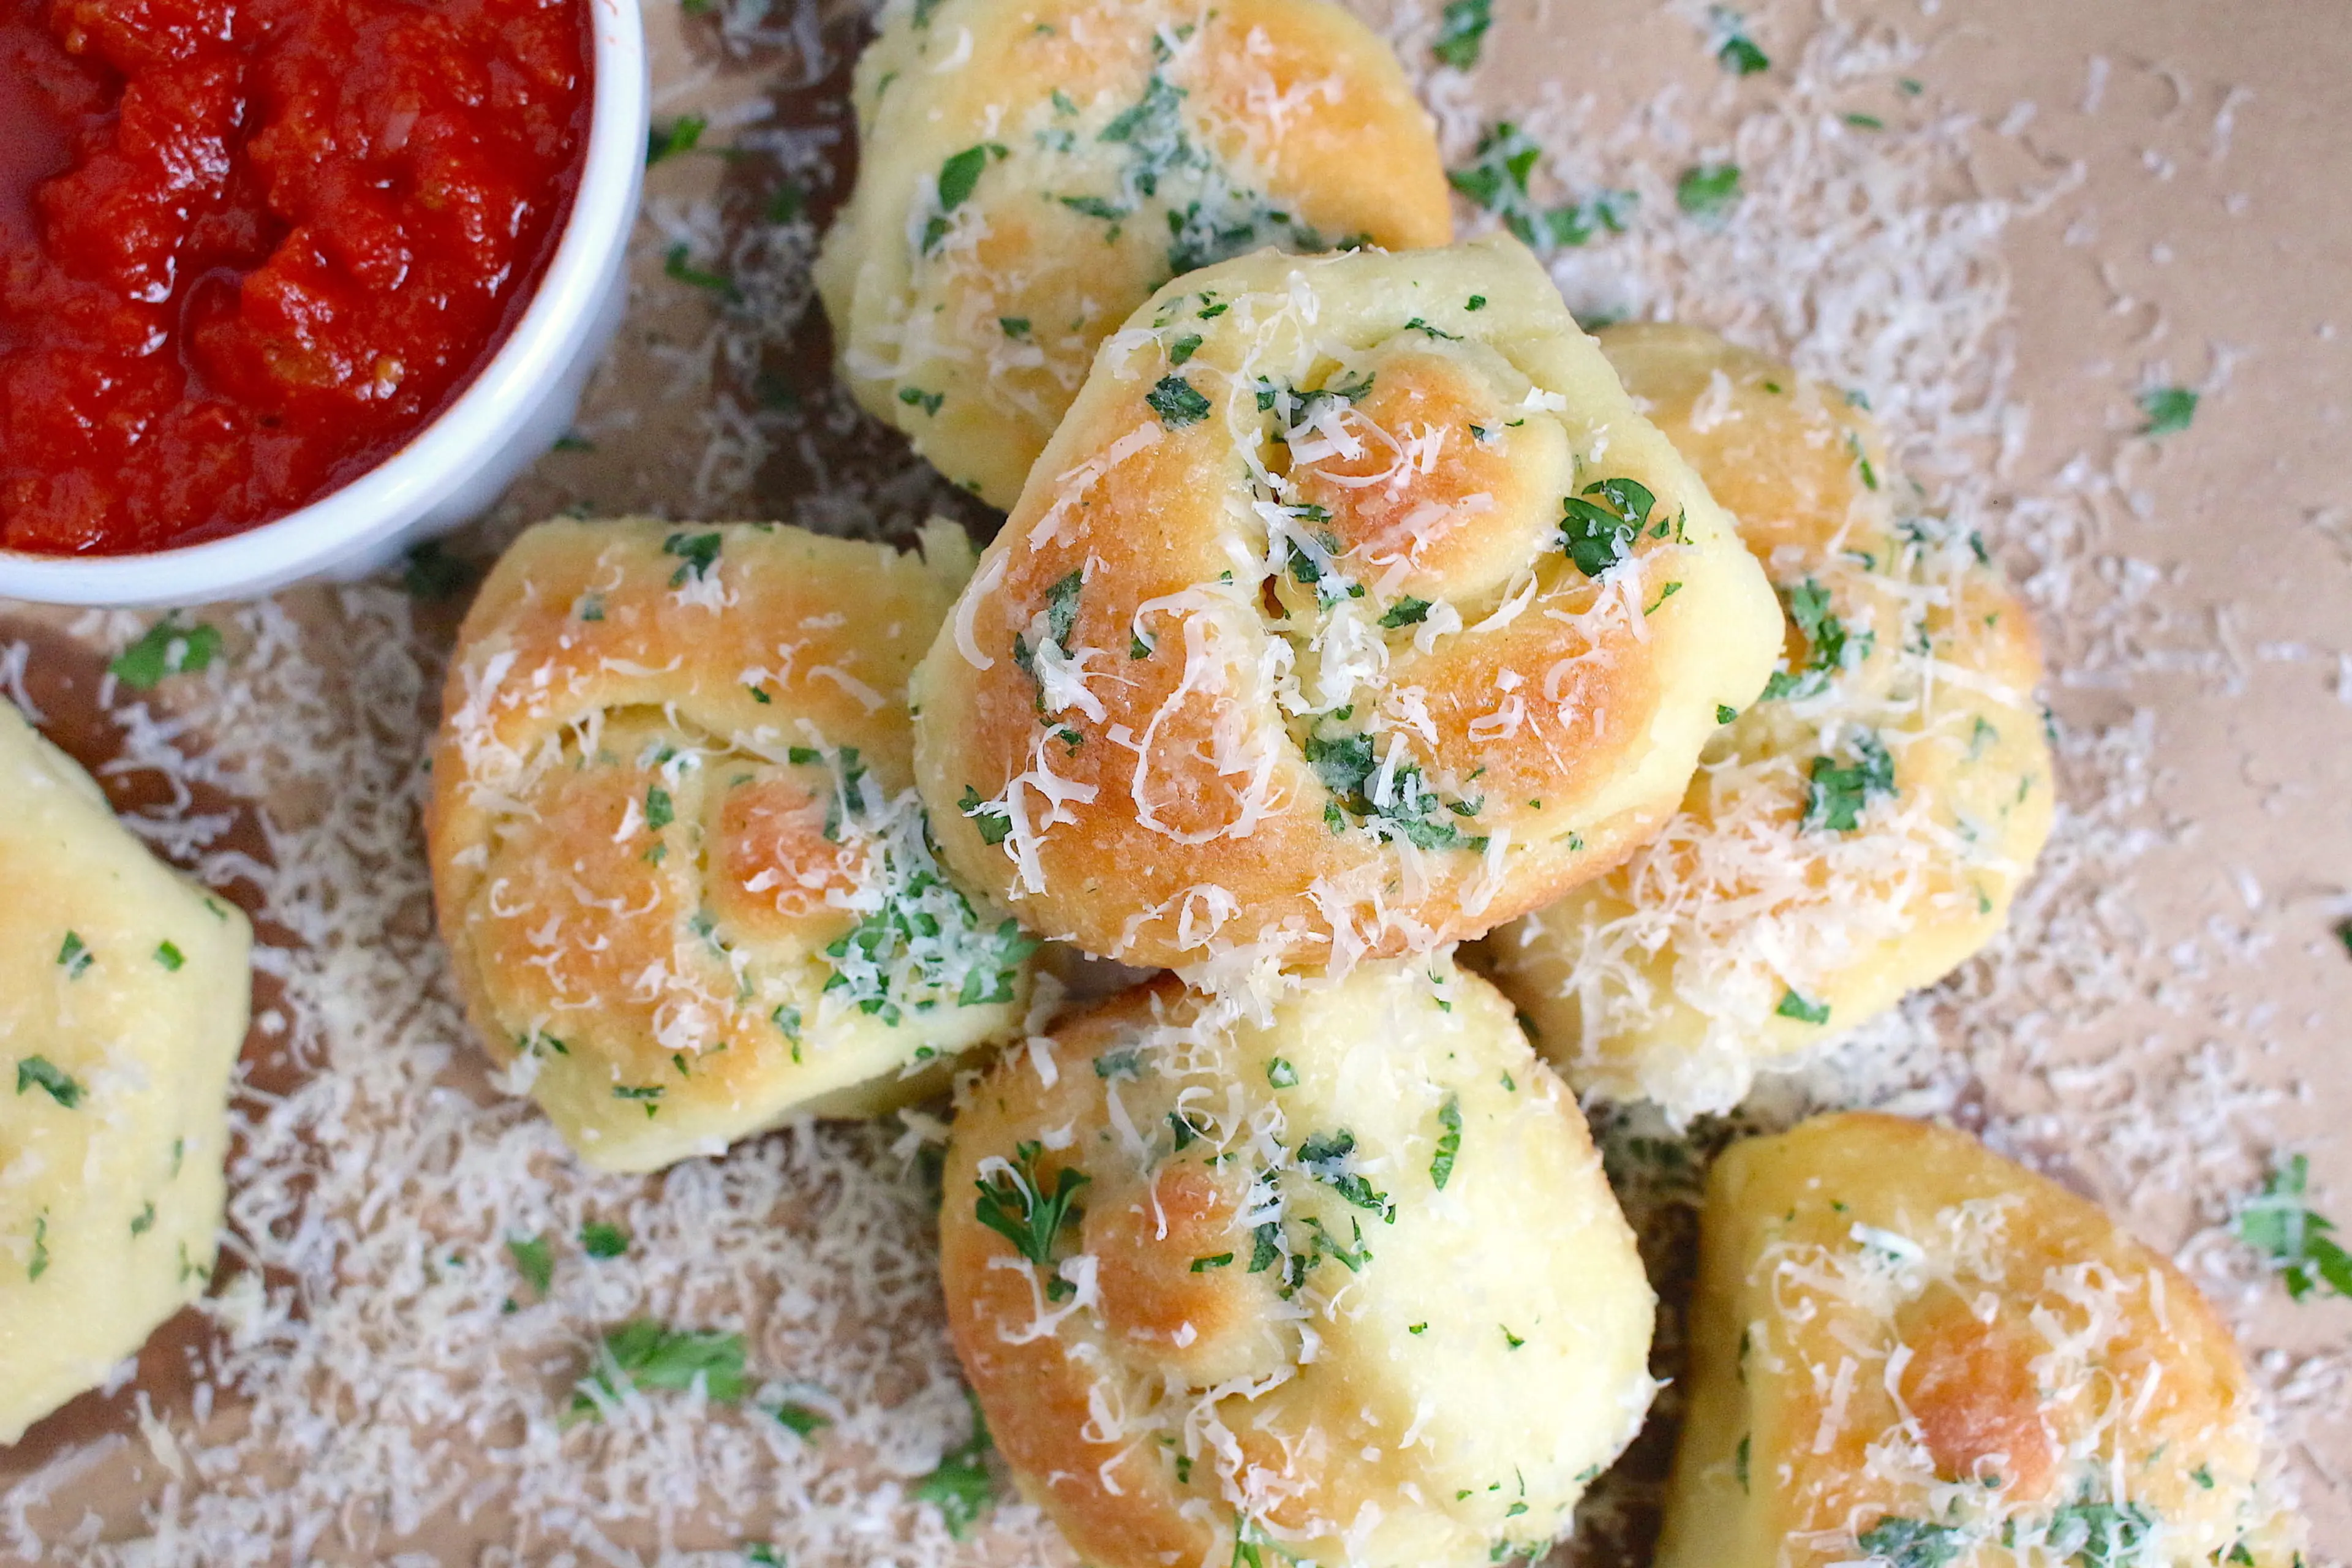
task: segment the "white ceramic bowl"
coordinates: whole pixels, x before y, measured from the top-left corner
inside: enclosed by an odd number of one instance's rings
[[[310,577],[356,577],[383,567],[415,544],[478,516],[570,426],[585,382],[619,324],[626,299],[625,248],[638,204],[648,131],[648,66],[638,0],[586,0],[593,16],[593,103],[584,163],[572,207],[547,269],[509,338],[456,401],[378,466],[308,507],[226,538],[141,554],[60,557],[0,550],[0,597],[72,605],[186,605],[255,595]]]

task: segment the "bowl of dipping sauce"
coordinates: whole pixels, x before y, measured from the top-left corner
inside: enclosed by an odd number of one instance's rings
[[[311,576],[358,576],[478,512],[565,431],[625,302],[625,244],[638,200],[647,133],[647,66],[637,0],[0,0],[0,595],[70,604],[164,605],[250,595]]]

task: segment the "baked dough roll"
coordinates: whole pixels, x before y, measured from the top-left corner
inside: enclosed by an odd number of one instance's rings
[[[1014,1027],[1025,997],[1030,943],[1009,921],[985,915],[941,876],[911,784],[906,679],[971,567],[971,545],[945,523],[927,529],[920,555],[766,524],[677,524],[643,520],[542,523],[517,540],[485,584],[466,621],[448,679],[427,826],[439,923],[473,1021],[513,1088],[531,1093],[586,1162],[631,1172],[718,1150],[793,1112],[870,1113],[929,1087],[911,1071]]]
[[[919,773],[948,861],[1044,931],[1139,965],[1313,966],[1440,945],[1487,929],[1607,868],[1672,815],[1722,705],[1744,706],[1762,687],[1780,643],[1780,615],[1761,573],[1687,465],[1640,415],[1527,248],[1502,237],[1439,252],[1298,258],[1263,254],[1192,274],[1163,289],[1113,338],[917,678]]]
[[[1634,1436],[1654,1390],[1646,1368],[1654,1300],[1575,1100],[1530,1049],[1498,992],[1449,963],[1394,962],[1361,966],[1342,981],[1293,992],[1260,1024],[1168,978],[1113,999],[1006,1056],[966,1096],[950,1131],[941,1215],[942,1268],[951,1334],[1000,1453],[1084,1561],[1107,1568],[1167,1568],[1261,1560],[1373,1568],[1486,1563],[1540,1549],[1563,1530],[1584,1487]]]
[[[1728,722],[1709,744],[1677,817],[1621,867],[1498,934],[1489,945],[1500,982],[1536,1023],[1539,1046],[1580,1089],[1655,1100],[1675,1119],[1726,1109],[1745,1098],[1756,1069],[1850,1030],[1948,973],[1998,934],[2049,833],[2054,803],[2051,755],[2034,690],[2042,672],[2032,619],[1972,537],[1914,512],[1866,413],[1845,395],[1696,328],[1646,325],[1608,328],[1600,342],[1628,388],[1693,464],[1778,586],[1786,615],[1784,658],[1760,701]]]
[[[1817,1118],[1785,1134],[1735,1143],[1709,1175],[1690,1339],[1689,1405],[1666,1500],[1657,1568],[1815,1568],[1866,1563],[1903,1568],[2032,1568],[2074,1563],[2158,1568],[2295,1563],[2300,1525],[2268,1497],[2254,1393],[2231,1334],[2188,1279],[2093,1204],[1994,1154],[1966,1134],[1896,1117],[1857,1112]]]
[[[1453,237],[1447,184],[1432,126],[1387,45],[1338,6],[1320,0],[1242,0],[1211,8],[1160,0],[892,0],[856,73],[861,164],[850,202],[828,234],[815,273],[846,382],[866,408],[898,427],[944,476],[1006,509],[1081,384],[1101,340],[1168,279],[1265,247],[1306,253],[1369,244],[1398,248],[1443,245]]]
[[[250,934],[244,914],[156,860],[115,818],[94,781],[0,700],[0,885],[9,895],[0,901],[0,1445],[14,1444],[31,1423],[101,1382],[165,1320],[202,1293],[210,1277],[223,1209],[228,1079],[247,1030]]]

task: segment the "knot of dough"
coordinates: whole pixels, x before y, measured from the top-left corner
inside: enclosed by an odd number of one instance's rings
[[[1159,295],[1114,336],[918,678],[919,773],[950,863],[1045,931],[1130,962],[1172,966],[1311,967],[1430,947],[1479,932],[1607,868],[1672,811],[1721,705],[1751,700],[1780,642],[1780,617],[1761,574],[1694,475],[1637,412],[1526,250],[1506,240],[1405,257],[1254,258],[1192,274]]]

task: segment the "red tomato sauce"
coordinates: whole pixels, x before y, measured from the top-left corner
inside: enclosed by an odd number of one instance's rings
[[[0,545],[55,554],[137,552],[219,537],[297,510],[379,463],[462,391],[520,314],[562,231],[585,149],[589,112],[589,18],[583,0],[0,0]]]

